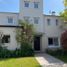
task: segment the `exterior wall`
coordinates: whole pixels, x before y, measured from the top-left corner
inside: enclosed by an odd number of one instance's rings
[[[49,48],[47,47],[51,48],[55,47],[57,46],[52,46],[50,47],[48,45],[48,37],[58,37],[59,45],[59,46],[56,47],[61,47],[60,46],[61,42],[60,44],[60,39],[62,31],[61,27],[62,23],[60,19],[60,17],[53,15],[43,15],[43,0],[20,0],[20,8],[19,19],[24,20],[24,18],[25,16],[30,17],[29,20],[30,23],[34,24],[35,32],[36,30],[36,35],[42,35],[41,38],[41,44],[40,48],[41,46],[41,51],[45,51],[46,48]],[[35,17],[40,17],[39,22],[40,23],[36,24],[34,23],[34,19],[33,18]],[[39,8],[34,8],[34,4],[33,3],[35,2],[39,2]],[[25,1],[29,1],[29,7],[25,7],[24,2]],[[51,19],[51,23],[50,21],[51,25],[48,26],[47,23],[47,19]],[[58,19],[58,24],[56,27],[56,19]]]
[[[45,47],[45,50],[46,48],[57,48],[57,47],[60,47],[60,45],[61,43],[60,42],[61,33],[62,33],[61,25],[62,24],[59,16],[53,16],[52,14],[50,17],[49,15],[44,15],[43,19],[44,18],[44,33],[45,33],[45,35],[43,40],[43,44],[44,44],[42,47]],[[59,41],[59,46],[48,46],[48,37],[58,37],[58,41]],[[47,19],[50,19],[51,21],[50,21],[50,25],[47,24]],[[56,25],[56,18],[58,20],[58,25]],[[44,48],[43,49],[44,49]]]
[[[32,23],[33,23],[36,31],[38,33],[43,33],[43,0],[20,0],[20,8],[19,19],[23,20],[24,17],[27,16],[31,18],[29,19],[31,24]],[[39,18],[39,23],[38,24],[34,24],[34,19],[33,18],[35,17],[39,17],[40,19]],[[29,7],[27,8],[28,7],[24,7],[24,1],[29,1]],[[34,2],[39,2],[39,8],[34,8]]]
[[[14,25],[14,26],[18,25],[18,14],[16,13],[12,13],[4,12],[0,12],[0,25]],[[8,17],[12,17],[13,19],[13,23],[8,23]]]
[[[41,38],[41,43],[40,48],[41,46],[41,51],[45,51],[46,48],[49,48],[47,47],[51,48],[55,47],[57,46],[52,46],[50,47],[48,45],[48,37],[58,37],[59,41],[59,46],[58,46],[59,48],[61,43],[60,42],[61,32],[62,34],[61,23],[62,25],[60,18],[58,16],[50,15],[43,15],[43,0],[20,0],[20,10],[19,14],[15,13],[0,13],[0,25],[6,25],[17,26],[18,24],[18,19],[24,20],[25,15],[26,16],[30,17],[29,22],[30,20],[30,23],[34,24],[35,32],[36,30],[36,35],[42,35]],[[17,48],[18,47],[20,46],[17,46],[17,42],[15,37],[16,33],[15,34],[16,28],[8,27],[0,27],[0,31],[4,32],[3,33],[3,34],[10,35],[10,41],[11,39],[10,43],[5,43],[5,45],[8,49],[13,50]],[[29,7],[27,8],[28,7],[24,7],[24,1],[29,1],[30,3]],[[34,23],[34,19],[33,18],[35,17],[39,17],[39,23],[37,24]],[[8,23],[8,17],[12,17],[14,19],[13,23]],[[33,3],[35,2],[39,2],[39,8],[34,8],[34,4]],[[47,19],[51,19],[51,23],[48,27],[47,23]],[[58,24],[56,27],[56,23],[55,20],[58,19]]]
[[[4,27],[0,27],[0,32],[3,32],[3,35],[10,35],[10,43],[4,43],[5,47],[8,47],[6,48],[10,50],[14,50],[18,47],[17,44],[16,38],[16,34],[15,31],[16,33],[16,28]]]

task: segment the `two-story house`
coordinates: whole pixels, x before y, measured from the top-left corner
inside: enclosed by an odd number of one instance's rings
[[[20,0],[19,6],[20,4],[20,9],[19,13],[14,13],[4,12],[0,12],[0,37],[2,33],[3,37],[3,38],[5,42],[4,45],[5,43],[5,48],[6,46],[9,50],[13,50],[19,47],[19,46],[16,40],[16,29],[18,26],[18,22],[19,18],[21,20],[25,20],[29,22],[30,23],[34,24],[35,29],[36,33],[35,37],[34,38],[34,45],[33,43],[32,48],[36,51],[45,51],[45,49],[50,48],[56,48],[60,47],[61,44],[60,39],[62,31],[61,26],[60,28],[61,24],[61,21],[59,16],[53,15],[47,15],[43,14],[43,0]]]

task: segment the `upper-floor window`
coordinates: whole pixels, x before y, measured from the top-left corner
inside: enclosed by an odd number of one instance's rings
[[[58,19],[56,19],[56,25],[58,25]]]
[[[29,22],[29,18],[31,17],[25,16],[24,19],[24,21]]]
[[[25,7],[29,7],[29,1],[24,1],[24,3]]]
[[[38,8],[39,6],[39,2],[34,2],[34,8]]]
[[[13,18],[12,17],[8,17],[8,23],[13,23]]]
[[[37,24],[39,23],[39,17],[34,17],[34,23]]]
[[[52,20],[48,19],[47,20],[47,24],[50,25],[50,21]]]

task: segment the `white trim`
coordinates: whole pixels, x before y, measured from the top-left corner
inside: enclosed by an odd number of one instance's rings
[[[51,45],[48,44],[48,48],[59,48],[60,46],[60,38],[58,37],[57,36],[58,40],[58,45],[57,46],[53,44]],[[56,38],[54,37],[47,37],[50,38]]]

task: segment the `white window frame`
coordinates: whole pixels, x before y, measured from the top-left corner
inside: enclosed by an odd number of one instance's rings
[[[11,23],[12,24],[14,21],[13,17],[8,17],[8,23]],[[12,20],[10,21],[10,20]],[[12,22],[11,21],[12,21]]]
[[[55,47],[60,47],[59,40],[59,38],[57,37],[48,37],[48,39],[51,38],[53,38],[53,44],[51,45],[50,46],[48,41],[48,47],[52,47],[50,48]],[[54,42],[54,38],[58,38],[58,45],[55,45]]]
[[[27,7],[28,9],[29,5],[29,1],[24,1],[24,7]]]
[[[39,2],[34,2],[34,8],[39,8]]]
[[[39,24],[39,19],[41,18],[37,17],[34,17],[34,24]]]

